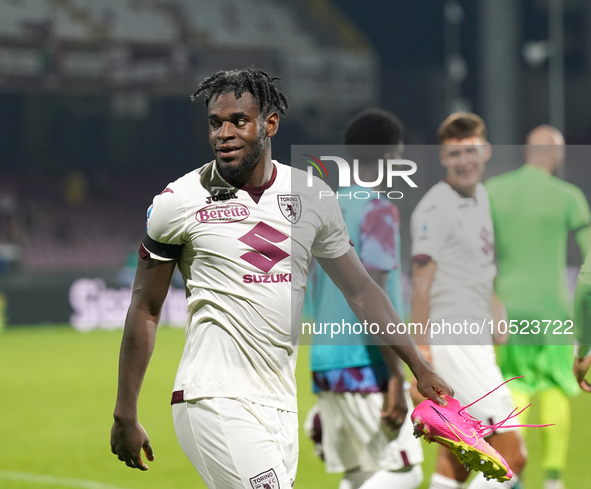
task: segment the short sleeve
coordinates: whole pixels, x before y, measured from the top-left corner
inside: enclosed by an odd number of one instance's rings
[[[149,254],[151,258],[163,261],[169,261],[175,259],[180,255],[184,241],[185,211],[181,197],[177,192],[169,186],[160,194],[155,197],[152,204],[148,210],[146,228],[147,235],[142,242],[142,245]]]
[[[398,236],[400,224],[398,208],[389,201],[374,199],[365,206],[361,220],[358,253],[365,268],[370,271],[390,271],[399,268]]]
[[[412,242],[411,251],[412,260],[429,259],[437,262],[440,257],[440,251],[446,236],[445,227],[443,221],[443,210],[438,203],[426,203],[420,202],[411,217],[411,238]]]
[[[320,224],[313,242],[311,250],[313,255],[322,258],[336,258],[343,255],[348,252],[352,245],[342,214],[337,198],[333,195],[318,199],[318,214]]]

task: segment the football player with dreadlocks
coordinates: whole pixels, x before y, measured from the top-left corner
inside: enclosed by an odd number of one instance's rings
[[[287,99],[272,83],[277,79],[253,68],[243,70],[221,71],[202,81],[192,98],[204,95],[214,160],[167,185],[148,211],[147,233],[141,245],[131,304],[127,315],[120,356],[118,392],[111,435],[111,451],[132,468],[147,470],[140,453],[143,448],[148,461],[155,457],[148,437],[137,416],[137,404],[141,385],[154,345],[159,316],[176,264],[182,274],[187,291],[188,307],[186,343],[174,384],[172,399],[174,425],[181,447],[209,488],[239,489],[291,488],[295,478],[298,450],[298,428],[295,375],[298,331],[312,253],[345,295],[360,320],[380,324],[401,321],[384,292],[369,276],[352,247],[336,198],[315,198],[319,190],[329,188],[317,178],[311,187],[295,185],[307,174],[271,159],[271,139],[278,131],[279,117],[288,107]],[[417,377],[422,394],[443,405],[443,395],[454,393],[431,368],[408,335],[381,335]]]

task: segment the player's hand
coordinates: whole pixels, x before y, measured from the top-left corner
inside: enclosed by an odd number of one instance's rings
[[[419,375],[417,375],[417,390],[422,396],[435,402],[441,406],[447,406],[447,400],[442,396],[446,395],[453,397],[454,393],[450,386],[437,374],[433,370],[430,365]]]
[[[125,422],[116,420],[113,425],[111,431],[111,450],[113,454],[117,455],[119,460],[124,462],[129,467],[138,469],[144,471],[150,469],[143,461],[141,455],[141,450],[143,449],[147,459],[152,462],[155,458],[147,433],[139,422]]]
[[[591,364],[591,356],[583,358],[575,358],[573,368],[573,372],[579,385],[583,391],[591,392],[591,385],[585,380],[585,376],[587,373]]]
[[[408,411],[408,408],[404,391],[404,379],[400,376],[394,376],[390,378],[388,386],[388,391],[384,398],[383,410],[381,414],[382,422],[392,431],[400,429],[404,421]]]

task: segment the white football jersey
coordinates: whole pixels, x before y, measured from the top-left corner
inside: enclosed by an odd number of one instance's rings
[[[411,220],[412,255],[414,260],[423,256],[431,258],[437,265],[435,276],[430,291],[430,317],[431,321],[450,320],[477,320],[481,322],[492,318],[491,305],[496,267],[494,263],[494,234],[488,197],[484,186],[479,183],[474,197],[463,197],[447,183],[442,181],[435,185],[426,193],[412,213]]]
[[[189,173],[170,184],[154,201],[148,213],[147,236],[142,244],[153,259],[170,260],[179,255],[178,265],[185,282],[188,301],[188,316],[185,347],[175,381],[174,390],[183,392],[183,400],[211,397],[245,398],[251,401],[289,411],[297,411],[295,373],[297,342],[309,265],[313,254],[320,257],[335,258],[345,254],[351,246],[336,197],[318,199],[318,190],[329,189],[316,178],[313,187],[306,187],[305,173],[274,161],[273,177],[263,188],[235,187],[220,176],[214,161]]]

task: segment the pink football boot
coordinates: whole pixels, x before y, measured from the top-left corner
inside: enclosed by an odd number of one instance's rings
[[[450,449],[467,470],[481,471],[487,480],[494,478],[501,482],[511,479],[513,474],[508,464],[500,454],[483,439],[502,426],[506,428],[525,427],[539,427],[551,425],[518,425],[504,426],[505,422],[521,414],[528,406],[517,413],[517,408],[512,411],[506,419],[492,425],[484,425],[477,419],[467,413],[466,409],[490,394],[509,381],[508,380],[479,399],[466,406],[462,406],[457,399],[445,395],[448,405],[443,407],[430,400],[423,401],[416,407],[411,415],[413,423],[415,437],[424,436],[428,443],[434,441]]]

